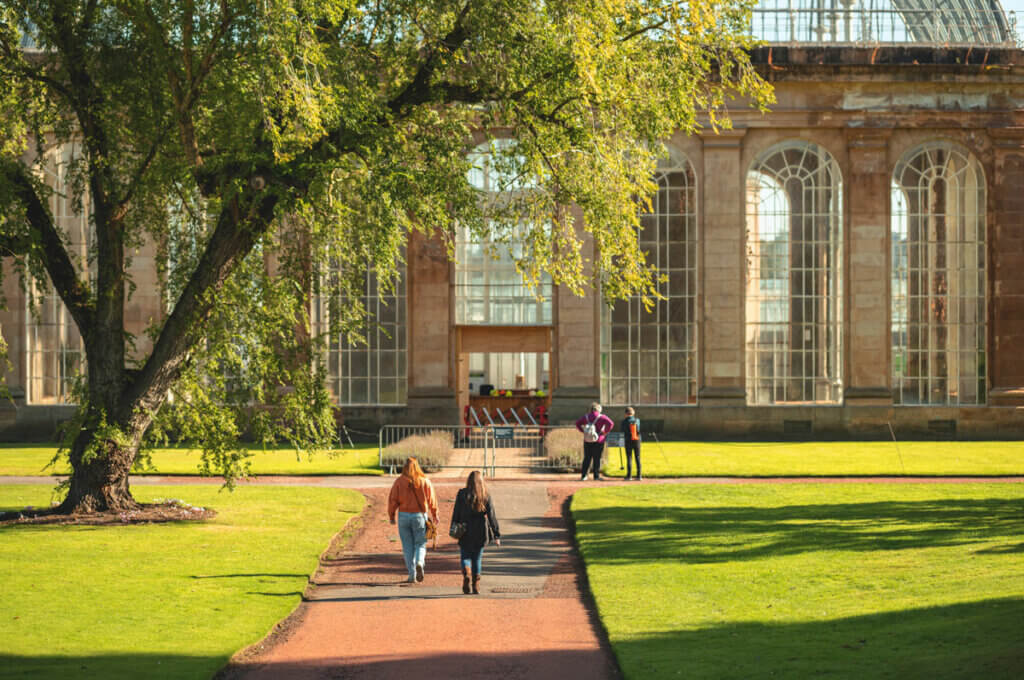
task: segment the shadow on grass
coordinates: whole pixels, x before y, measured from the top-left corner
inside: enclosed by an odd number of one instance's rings
[[[740,623],[699,630],[663,633],[612,643],[625,676],[630,679],[685,678],[802,678],[821,677],[851,679],[886,678],[933,680],[958,678],[1019,679],[1024,675],[1024,600],[1007,598],[817,622],[780,624]]]
[[[209,678],[228,662],[228,657],[212,656],[147,653],[135,653],[82,655],[51,655],[25,656],[0,654],[0,679],[23,679],[60,678],[66,680],[132,680],[140,678],[162,678],[186,680]]]
[[[583,528],[586,558],[592,565],[660,561],[667,558],[697,564],[781,556],[821,550],[870,551],[911,549],[976,544],[986,544],[979,552],[1008,553],[1021,551],[1020,535],[1024,533],[1024,513],[1019,499],[989,499],[831,504],[773,507],[734,507],[684,508],[657,506],[622,506],[573,511],[578,533]],[[990,545],[1003,539],[1006,545]]]

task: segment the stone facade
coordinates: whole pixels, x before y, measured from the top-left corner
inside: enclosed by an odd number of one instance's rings
[[[659,423],[666,437],[890,437],[890,428],[901,437],[1024,438],[1024,431],[1024,329],[1024,52],[1010,49],[899,47],[771,47],[755,50],[755,61],[775,87],[777,103],[765,114],[732,106],[733,129],[670,140],[695,168],[698,191],[698,388],[696,404],[636,405],[642,420]],[[748,405],[745,374],[746,186],[748,170],[763,151],[786,140],[804,140],[825,149],[838,164],[842,177],[842,400],[836,404]],[[907,406],[894,404],[891,347],[891,192],[894,168],[909,150],[934,140],[954,143],[978,159],[986,180],[986,392],[982,405]],[[345,421],[353,428],[370,430],[384,423],[410,422],[459,423],[466,390],[459,390],[464,358],[454,314],[454,272],[440,235],[430,238],[416,234],[408,247],[408,399],[405,405],[342,406]],[[549,338],[551,373],[551,423],[575,420],[591,401],[601,399],[600,304],[596,293],[580,298],[556,289],[550,333],[529,338]],[[21,398],[0,409],[0,425],[9,437],[46,432],[68,407],[24,404],[26,319],[10,279],[4,282],[11,310],[0,314],[0,321],[15,363],[6,381]],[[159,307],[159,301],[137,294],[128,316],[142,325]],[[141,252],[132,267],[140,282],[152,268]]]

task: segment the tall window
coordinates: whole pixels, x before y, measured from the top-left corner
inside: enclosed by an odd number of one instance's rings
[[[697,349],[696,314],[697,277],[697,187],[693,166],[684,155],[671,148],[669,158],[660,162],[656,179],[658,190],[652,199],[651,212],[640,215],[639,241],[649,260],[667,280],[659,284],[659,290],[666,299],[658,301],[650,311],[645,310],[639,297],[619,301],[611,308],[602,305],[601,360],[602,399],[609,404],[654,404],[675,405],[696,404]]]
[[[75,377],[85,370],[85,354],[83,342],[76,326],[60,297],[52,290],[36,292],[36,309],[26,309],[26,366],[27,370],[26,401],[38,404],[67,403],[71,400],[70,388]],[[88,257],[87,247],[92,234],[88,218],[89,209],[86,196],[81,206],[72,197],[67,168],[78,161],[79,151],[75,145],[66,145],[53,151],[44,168],[45,181],[56,190],[49,198],[49,207],[55,223],[68,237],[67,247],[72,257],[76,257],[80,266],[84,267]]]
[[[463,325],[550,325],[552,321],[551,311],[552,281],[546,273],[535,292],[524,284],[515,266],[515,260],[522,255],[514,234],[508,243],[492,243],[480,240],[463,225],[456,228],[455,299],[456,323]],[[470,158],[473,164],[468,176],[470,183],[480,191],[485,200],[500,200],[501,192],[529,190],[519,177],[513,175],[514,169],[503,167],[493,161],[493,150],[506,150],[515,143],[511,140],[497,140],[478,147]]]
[[[891,238],[892,255],[891,312],[893,394],[895,403],[907,405],[922,404],[948,405],[985,403],[986,392],[985,345],[986,340],[985,205],[985,177],[976,157],[949,142],[932,142],[912,150],[897,165],[893,174]]]
[[[365,342],[351,342],[343,335],[330,337],[327,352],[328,389],[338,405],[400,405],[406,403],[407,391],[407,312],[405,275],[401,276],[396,283],[393,291],[383,292],[372,270],[366,274],[365,285],[361,299],[366,311],[366,318],[361,332]],[[321,299],[318,309],[321,324],[326,325],[328,311],[326,301]],[[338,304],[349,304],[345,299]]]
[[[796,403],[840,403],[842,395],[841,280],[842,245],[841,174],[837,163],[825,149],[808,141],[796,140],[779,144],[765,151],[753,164],[747,176],[746,293],[746,383],[748,403],[758,405]]]

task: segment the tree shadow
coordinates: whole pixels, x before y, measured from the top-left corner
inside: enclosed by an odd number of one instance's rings
[[[26,656],[0,653],[0,678],[58,678],[80,680],[133,680],[139,678],[209,678],[227,663],[228,656],[197,656],[141,652],[117,654],[73,655],[45,654]]]
[[[742,678],[747,679],[828,677],[841,679],[886,678],[933,680],[958,678],[1017,679],[1024,676],[1024,599],[1005,598],[823,621],[790,623],[738,623],[694,630],[678,631],[639,636],[612,644],[626,678]]]
[[[987,552],[1015,552],[1021,549],[1017,541],[1024,532],[1024,513],[1019,499],[948,500],[802,505],[778,507],[734,507],[688,508],[657,506],[621,506],[573,511],[577,526],[586,528],[585,552],[588,562],[609,564],[671,560],[694,564],[756,559],[824,550],[862,551],[895,550],[991,543],[1001,537],[1015,537],[1005,548],[986,546]]]

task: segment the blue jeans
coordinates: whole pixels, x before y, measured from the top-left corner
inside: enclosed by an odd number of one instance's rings
[[[473,576],[479,576],[482,568],[482,557],[483,549],[482,545],[479,549],[465,548],[460,545],[461,563],[463,568],[469,568]]]
[[[426,536],[426,513],[411,513],[398,511],[397,524],[402,545],[404,558],[410,580],[415,579],[416,571],[416,565],[424,566],[427,545]]]

